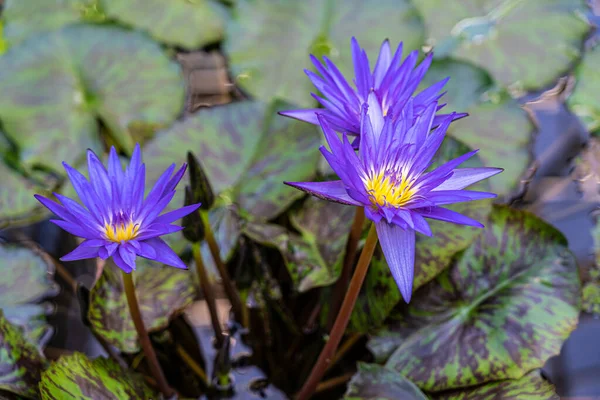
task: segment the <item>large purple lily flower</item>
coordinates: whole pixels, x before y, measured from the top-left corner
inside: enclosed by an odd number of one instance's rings
[[[325,109],[311,109],[283,111],[279,114],[318,125],[317,113],[323,116],[328,123],[334,130],[354,135],[360,135],[360,122],[361,106],[368,101],[370,93],[374,94],[384,116],[389,116],[393,119],[397,118],[409,100],[413,102],[413,117],[417,117],[427,109],[429,105],[439,100],[445,93],[439,93],[449,78],[444,79],[415,95],[413,95],[431,64],[432,52],[417,66],[418,51],[413,51],[401,62],[403,47],[401,42],[393,56],[388,39],[384,41],[381,47],[377,61],[372,73],[366,51],[360,47],[354,36],[350,42],[355,73],[355,89],[351,87],[334,63],[324,56],[324,66],[314,55],[309,56],[319,74],[305,70],[311,81],[324,97],[311,94]],[[448,115],[436,115],[432,126],[436,126]],[[454,120],[468,115],[463,113],[452,114]],[[437,105],[437,111],[445,105]],[[353,145],[358,146],[358,140]]]
[[[378,100],[370,96],[368,105],[364,104],[361,116],[361,144],[357,154],[344,133],[341,142],[325,115],[317,116],[331,151],[322,146],[320,150],[340,180],[321,182],[289,182],[285,183],[323,199],[364,208],[366,216],[375,223],[382,249],[395,280],[406,302],[410,301],[413,283],[415,250],[415,231],[431,237],[432,233],[425,218],[478,227],[484,227],[479,222],[443,207],[448,204],[497,197],[492,193],[462,190],[470,185],[499,173],[503,169],[493,168],[456,168],[478,151],[473,151],[446,163],[431,171],[425,172],[431,165],[432,159],[442,143],[447,129],[455,115],[448,115],[434,131],[430,132],[435,120],[435,113],[438,107],[436,102],[430,103],[420,116],[415,117],[415,108],[413,102],[409,100],[397,120],[384,116]]]
[[[175,193],[175,188],[186,171],[186,163],[173,175],[176,165],[171,165],[160,177],[145,199],[145,164],[142,164],[140,146],[136,145],[128,167],[123,172],[115,147],[111,148],[107,170],[93,151],[89,150],[87,156],[89,176],[89,181],[79,172],[64,162],[63,165],[83,205],[74,200],[56,193],[54,194],[61,204],[57,203],[39,195],[35,195],[36,199],[61,219],[51,221],[69,233],[85,239],[75,250],[61,258],[62,262],[99,257],[105,259],[112,257],[118,267],[127,273],[136,269],[136,255],[182,269],[188,268],[174,251],[159,237],[184,229],[171,223],[198,209],[199,204],[191,205],[159,215],[171,201]]]

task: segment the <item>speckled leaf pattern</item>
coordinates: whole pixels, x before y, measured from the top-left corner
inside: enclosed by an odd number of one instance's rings
[[[472,386],[496,380],[521,378],[527,372],[544,365],[547,359],[559,353],[562,344],[577,324],[580,301],[580,284],[574,256],[567,250],[566,240],[558,231],[531,214],[495,205],[487,226],[468,249],[457,255],[455,263],[414,295],[410,306],[400,305],[394,323],[388,327],[402,340],[386,365],[402,374],[425,390],[435,391]]]
[[[406,379],[396,372],[383,366],[375,364],[359,363],[357,372],[349,383],[343,400],[427,400],[427,396],[421,392],[415,384]]]
[[[137,265],[137,270],[133,272],[133,276],[139,305],[146,328],[150,331],[154,331],[166,328],[171,318],[178,314],[187,306],[193,302],[195,294],[195,289],[190,271],[161,265],[155,262],[138,258]],[[88,316],[92,329],[109,343],[126,353],[134,353],[140,349],[135,328],[130,316],[128,305],[123,289],[121,271],[110,262],[105,267],[101,276],[92,289]]]
[[[549,85],[561,74],[566,72],[572,63],[579,58],[582,43],[589,29],[588,25],[579,15],[585,8],[585,0],[466,0],[459,2],[449,2],[442,0],[421,0],[413,2],[423,17],[431,43],[439,56],[451,55],[455,58],[471,62],[487,70],[501,84],[524,90],[535,90]]]
[[[556,393],[553,385],[544,379],[541,375],[539,370],[535,370],[519,379],[495,382],[475,388],[439,396],[435,396],[433,400],[495,400],[499,399],[506,400],[559,400],[560,398]]]
[[[247,225],[243,232],[259,243],[278,248],[282,255],[295,287],[297,291],[304,292],[316,287],[320,287],[332,284],[338,279],[345,251],[345,247],[355,211],[354,207],[329,202],[313,197],[309,197],[298,212],[291,215],[291,222],[300,233],[300,235],[293,233],[278,225],[256,223]]]
[[[6,25],[5,32],[5,37],[7,42],[11,47],[36,34],[45,33],[50,31],[59,29],[66,25],[88,20],[93,20],[98,19],[100,15],[96,7],[96,0],[62,0],[58,1],[36,0],[5,0],[3,13],[2,15]]]
[[[442,112],[449,113],[454,111],[462,112],[482,101],[486,92],[491,89],[493,84],[490,76],[486,71],[467,62],[448,59],[434,60],[424,77],[419,87],[418,91],[422,90],[450,76],[450,79],[444,87],[445,95],[441,98],[442,103],[447,103]]]
[[[49,34],[33,37],[20,45],[10,49],[0,60],[0,117],[5,133],[20,149],[21,161],[26,168],[42,165],[60,172],[62,169],[57,160],[63,160],[72,164],[85,157],[85,148],[99,149],[98,125],[97,119],[101,120],[115,140],[125,149],[131,150],[135,140],[171,123],[181,111],[184,98],[184,85],[180,67],[166,56],[158,45],[142,34],[114,27],[77,25],[67,27]]]
[[[40,379],[40,373],[46,366],[47,362],[37,347],[28,341],[23,335],[21,329],[9,322],[4,315],[2,309],[0,309],[0,390],[5,390],[25,397],[34,399],[38,397],[37,385]]]
[[[505,196],[515,189],[521,176],[528,166],[531,158],[528,148],[534,128],[533,124],[524,110],[522,110],[516,101],[512,99],[506,94],[499,93],[490,101],[472,106],[466,110],[469,116],[451,124],[448,130],[449,134],[464,142],[471,148],[480,150],[478,154],[486,166],[504,168],[503,172],[489,179],[492,192],[497,193],[499,197]]]
[[[33,183],[0,161],[0,175],[2,178],[2,183],[0,186],[0,229],[6,228],[7,226],[24,224],[38,220],[43,218],[46,213],[32,195],[32,193],[39,193],[40,189]]]
[[[568,104],[573,112],[580,117],[589,131],[595,133],[600,132],[600,98],[597,93],[600,93],[600,78],[598,75],[598,65],[600,65],[600,44],[593,49],[586,52],[580,64],[576,67],[575,72],[576,86],[574,91],[568,100]]]
[[[233,17],[227,28],[227,36],[224,46],[234,78],[240,87],[256,98],[267,101],[273,98],[279,98],[294,102],[302,106],[312,106],[315,100],[309,94],[316,91],[302,70],[311,66],[308,54],[329,55],[351,83],[353,74],[350,50],[350,38],[355,35],[368,54],[377,54],[383,39],[389,38],[394,46],[402,39],[405,44],[405,52],[418,48],[423,43],[423,26],[416,11],[408,0],[331,0],[325,1],[315,0],[301,1],[239,0],[236,5]]]
[[[41,302],[46,298],[53,296],[58,293],[58,287],[52,279],[54,267],[48,264],[30,249],[11,245],[0,244],[0,273],[2,277],[0,281],[0,309],[3,309],[5,317],[13,324],[22,329],[26,337],[42,347],[51,335],[52,329],[46,322],[46,315],[52,311],[50,304]]]
[[[159,0],[99,0],[102,9],[110,19],[114,19],[124,24],[146,31],[158,41],[191,50],[197,49],[205,45],[219,41],[223,36],[226,12],[224,6],[217,1],[209,0],[177,1],[166,2]]]
[[[144,381],[141,376],[122,369],[114,360],[103,358],[98,358],[91,360],[84,354],[77,352],[71,355],[61,357],[58,361],[52,363],[50,367],[42,373],[42,378],[39,387],[42,400],[75,398],[79,399],[100,400],[127,399],[136,400],[156,399],[160,398]]]

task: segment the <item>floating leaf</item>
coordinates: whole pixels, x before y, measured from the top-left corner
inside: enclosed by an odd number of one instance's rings
[[[22,225],[42,219],[47,214],[34,197],[33,194],[42,190],[33,183],[0,161],[0,176],[2,176],[2,184],[0,188],[0,228],[15,225]]]
[[[40,379],[40,373],[46,366],[46,361],[38,349],[25,338],[21,330],[9,322],[0,308],[0,390],[5,390],[29,398],[38,398],[37,385]]]
[[[23,330],[27,338],[42,347],[49,338],[53,329],[46,323],[46,316],[51,311],[50,304],[39,302],[43,299],[53,296],[58,293],[58,288],[52,279],[54,269],[53,265],[49,264],[37,254],[27,248],[4,244],[0,244],[0,259],[2,263],[0,269],[2,276],[0,283],[0,309],[4,309],[4,315],[10,322]]]
[[[107,399],[122,399],[139,400],[159,398],[152,389],[148,387],[140,376],[122,368],[112,359],[98,358],[91,360],[81,353],[77,352],[71,355],[61,357],[58,361],[52,363],[50,367],[42,373],[42,379],[39,386],[42,400],[67,398],[88,399],[92,400]]]
[[[596,281],[592,281],[594,282],[589,282],[584,285],[582,291],[582,310],[586,312],[595,314],[600,315],[600,282]]]
[[[170,320],[194,301],[195,289],[190,271],[177,269],[172,267],[162,266],[155,262],[138,258],[137,265],[137,270],[133,273],[133,277],[139,304],[145,326],[150,332],[166,328]],[[101,276],[94,286],[91,292],[88,316],[92,329],[109,343],[124,352],[133,353],[140,349],[136,330],[130,315],[127,301],[122,284],[122,277],[119,269],[114,264],[110,263],[105,266]]]
[[[600,78],[598,75],[598,65],[600,65],[600,46],[596,46],[593,50],[588,51],[584,56],[582,61],[575,69],[576,86],[574,91],[568,100],[568,104],[571,108],[583,121],[588,130],[593,133],[600,131],[600,99],[598,95],[600,92]]]
[[[420,0],[414,2],[424,19],[430,43],[438,56],[451,56],[457,59],[468,61],[488,71],[497,81],[506,86],[514,85],[523,90],[534,90],[550,85],[560,74],[565,73],[568,69],[579,57],[582,43],[590,26],[577,14],[585,11],[585,0],[516,0],[508,1],[486,0],[466,0],[456,4],[442,0]]]
[[[522,174],[526,170],[531,158],[528,147],[534,127],[525,111],[521,109],[517,102],[505,94],[501,94],[490,101],[478,104],[467,109],[469,116],[450,125],[448,132],[474,149],[480,149],[478,154],[486,166],[504,168],[504,172],[489,179],[491,191],[501,196],[507,196],[515,188]]]
[[[535,370],[519,379],[495,382],[472,389],[462,391],[434,397],[435,400],[494,400],[498,399],[507,400],[520,400],[524,399],[531,400],[558,400],[561,398],[556,394],[554,386],[542,377],[539,370]]]
[[[383,39],[389,38],[393,45],[404,40],[404,53],[419,48],[423,41],[423,26],[412,4],[407,0],[334,0],[326,2],[317,0],[299,1],[242,0],[237,2],[234,17],[229,24],[224,48],[229,60],[231,69],[239,85],[256,98],[267,101],[273,98],[285,99],[303,106],[312,106],[315,100],[309,94],[316,91],[302,70],[311,67],[309,54],[328,55],[351,82],[352,66],[350,48],[350,37],[355,36],[371,57],[373,66]]]
[[[4,36],[3,21],[0,20],[0,55],[1,55],[6,51],[7,47],[6,40],[5,42]]]
[[[458,255],[454,264],[415,294],[410,306],[403,305],[398,309],[397,321],[388,328],[397,335],[400,344],[386,364],[417,384],[424,390],[435,391],[471,386],[496,380],[520,378],[530,370],[543,366],[546,360],[559,352],[562,344],[577,324],[580,298],[580,284],[574,256],[567,250],[566,240],[557,230],[530,214],[495,205],[487,226],[468,249]]]
[[[359,363],[357,372],[349,383],[343,400],[396,400],[400,399],[407,400],[427,400],[427,396],[422,393],[417,386],[394,371],[383,366],[375,364]]]
[[[300,292],[304,292],[316,287],[330,285],[338,279],[345,252],[345,248],[355,209],[354,207],[334,203],[315,198],[309,197],[298,212],[291,216],[291,223],[299,230],[300,235],[288,231],[282,226],[271,224],[248,224],[244,230],[245,234],[261,244],[273,246],[280,250],[295,287]]]
[[[170,124],[181,113],[184,97],[184,85],[179,66],[168,58],[158,45],[142,34],[108,26],[97,27],[81,25],[67,27],[51,33],[34,37],[18,46],[11,48],[0,60],[0,116],[5,134],[19,149],[21,161],[27,169],[39,164],[60,172],[57,159],[73,164],[84,158],[86,148],[99,149],[98,124],[97,119],[101,120],[112,136],[122,147],[131,150],[135,140],[134,133],[144,129],[152,131]]]
[[[190,50],[197,49],[205,45],[220,41],[224,32],[224,25],[225,9],[220,3],[210,0],[176,1],[167,2],[159,0],[99,0],[103,10],[109,17],[125,24],[147,31],[158,41],[171,45],[179,46]]]

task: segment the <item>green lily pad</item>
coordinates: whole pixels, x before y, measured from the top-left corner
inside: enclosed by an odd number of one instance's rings
[[[511,99],[507,94],[498,94],[489,101],[475,105],[467,109],[469,116],[451,124],[448,130],[449,134],[455,137],[474,149],[480,149],[478,155],[486,166],[503,168],[504,172],[489,179],[492,191],[501,197],[510,194],[516,187],[522,174],[527,168],[531,160],[531,156],[528,148],[534,128],[533,124],[526,113],[515,100]]]
[[[291,222],[301,235],[293,233],[278,225],[268,224],[250,223],[244,229],[244,233],[257,242],[278,248],[282,255],[295,287],[298,292],[304,292],[317,287],[327,286],[335,282],[339,277],[344,256],[347,239],[352,223],[355,208],[315,198],[309,197],[298,212],[291,215]]]
[[[2,176],[2,184],[0,188],[0,229],[16,225],[23,225],[40,220],[47,214],[43,208],[33,196],[34,193],[40,193],[41,189],[37,185],[10,168],[0,161],[0,176]]]
[[[36,34],[47,33],[50,31],[57,30],[67,25],[85,21],[100,21],[104,19],[102,13],[97,9],[97,0],[63,0],[59,1],[31,0],[24,1],[18,0],[5,0],[2,16],[5,22],[5,35],[6,41],[11,47]]]
[[[96,400],[101,399],[124,399],[139,400],[159,398],[157,394],[149,387],[145,383],[141,376],[123,369],[112,359],[98,358],[91,360],[81,353],[77,352],[71,355],[61,357],[58,361],[52,363],[50,367],[42,373],[42,379],[39,385],[40,393],[43,400],[71,398]]]
[[[155,262],[138,258],[137,263],[137,270],[133,273],[133,277],[139,304],[145,326],[148,331],[156,331],[166,328],[172,318],[181,313],[184,308],[192,303],[196,293],[191,271],[178,269],[161,265]],[[127,300],[123,289],[120,269],[111,263],[106,265],[100,278],[91,290],[88,317],[92,329],[109,343],[126,353],[134,353],[140,350],[137,333],[129,311]]]
[[[542,377],[539,370],[535,370],[519,379],[495,382],[472,389],[462,391],[434,397],[435,400],[494,400],[498,399],[507,400],[520,400],[524,399],[531,400],[558,400],[561,398],[556,394],[554,386]]]
[[[142,34],[114,27],[77,25],[36,37],[10,49],[0,60],[0,117],[5,135],[17,146],[23,166],[28,169],[38,164],[57,171],[62,170],[57,160],[63,160],[71,164],[85,158],[85,148],[99,149],[99,119],[118,143],[125,149],[132,150],[139,131],[152,131],[170,124],[181,112],[184,99],[184,82],[179,66],[168,58],[158,45]]]
[[[589,131],[593,133],[600,131],[600,99],[598,95],[600,92],[600,77],[598,77],[598,65],[600,65],[600,46],[596,46],[593,50],[586,52],[581,62],[575,69],[576,86],[574,91],[568,100],[568,104],[574,113],[580,117]]]
[[[585,0],[467,0],[457,3],[440,0],[419,0],[414,3],[424,19],[430,43],[438,56],[449,56],[470,62],[488,71],[500,83],[505,86],[511,86],[523,90],[535,90],[550,85],[561,74],[565,73],[568,69],[579,57],[583,41],[590,27],[578,14],[583,13],[586,7]]]
[[[45,368],[47,363],[45,359],[38,349],[24,337],[22,331],[16,326],[10,323],[4,315],[3,310],[0,308],[0,390],[5,390],[25,397],[34,399],[38,397],[37,385],[40,379],[40,373]]]
[[[99,0],[102,9],[110,19],[114,19],[124,24],[146,31],[159,42],[182,47],[189,50],[197,49],[205,45],[220,41],[223,37],[226,12],[224,6],[216,1],[208,0],[178,1],[166,2],[159,0],[150,1],[144,0]]]
[[[357,372],[349,383],[348,387],[343,400],[396,400],[400,399],[407,400],[426,400],[428,399],[415,384],[406,379],[396,372],[383,366],[375,364],[359,363]]]
[[[329,56],[351,83],[353,74],[350,49],[350,37],[355,36],[366,50],[374,65],[382,40],[389,38],[393,45],[404,40],[404,53],[419,48],[423,42],[423,26],[417,13],[409,0],[333,0],[325,2],[317,0],[299,1],[242,0],[237,2],[234,15],[227,28],[227,36],[224,46],[233,74],[238,85],[256,98],[268,101],[273,98],[281,98],[305,106],[314,106],[314,100],[309,94],[316,91],[302,71],[306,68],[312,69],[309,54]]]
[[[598,281],[587,282],[583,287],[582,292],[582,310],[589,313],[600,315],[600,282]]]
[[[6,41],[4,37],[4,32],[3,23],[0,19],[0,55],[1,55],[6,51],[7,47]]]
[[[399,345],[386,364],[411,380],[424,390],[435,391],[466,387],[502,379],[518,379],[530,370],[542,367],[548,358],[559,353],[562,344],[577,324],[580,304],[580,283],[574,256],[568,251],[566,241],[560,232],[529,213],[513,210],[507,207],[495,206],[487,226],[468,249],[457,255],[455,263],[414,295],[410,306],[402,305],[388,329],[397,335]]]
[[[443,90],[447,92],[440,101],[447,104],[443,110],[448,113],[453,111],[462,112],[482,101],[486,92],[492,88],[493,82],[488,73],[484,70],[466,62],[449,59],[443,59],[441,60],[434,60],[424,77],[419,87],[418,91],[422,90],[445,78],[450,77],[450,78]]]
[[[0,269],[2,276],[0,283],[0,309],[3,309],[5,317],[13,324],[22,329],[26,337],[34,343],[43,346],[50,338],[52,331],[51,327],[46,321],[46,316],[53,310],[49,303],[42,303],[43,299],[56,295],[59,289],[52,279],[54,271],[54,266],[48,263],[41,257],[30,249],[18,246],[0,244],[0,259],[2,263]]]

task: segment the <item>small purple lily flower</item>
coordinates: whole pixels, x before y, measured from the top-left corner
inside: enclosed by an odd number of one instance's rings
[[[35,195],[36,199],[61,219],[50,220],[69,233],[85,239],[75,250],[61,258],[62,262],[98,257],[106,259],[112,256],[117,266],[127,273],[136,269],[136,256],[154,260],[177,268],[186,269],[187,267],[174,251],[159,237],[184,229],[171,223],[198,209],[200,204],[191,205],[159,215],[174,197],[176,187],[185,172],[187,165],[185,164],[173,175],[176,164],[171,165],[159,178],[145,200],[145,165],[141,160],[141,151],[138,143],[134,150],[128,167],[123,171],[115,147],[111,148],[107,170],[93,151],[89,150],[87,154],[89,181],[79,172],[64,162],[63,165],[83,205],[70,198],[54,193],[60,204],[39,195]]]
[[[344,133],[342,142],[324,115],[318,115],[319,121],[331,151],[321,145],[320,151],[341,180],[322,182],[284,182],[289,185],[324,199],[344,204],[364,207],[365,215],[375,223],[379,240],[392,274],[406,302],[411,299],[414,271],[415,249],[415,231],[431,237],[432,233],[425,218],[478,227],[484,227],[479,222],[441,206],[448,204],[497,197],[492,193],[462,190],[468,186],[497,174],[503,170],[496,168],[455,168],[478,151],[473,151],[446,163],[431,171],[425,172],[432,163],[432,159],[442,143],[447,129],[455,115],[448,115],[434,131],[430,133],[438,107],[436,102],[430,103],[420,116],[416,117],[413,102],[409,100],[398,119],[383,117],[379,102],[371,96],[368,104],[363,106],[361,121],[361,144],[357,154]]]
[[[360,47],[354,36],[350,42],[355,73],[356,90],[352,88],[333,62],[324,56],[324,66],[314,55],[309,56],[320,76],[309,70],[304,71],[325,98],[311,94],[325,109],[283,110],[280,114],[317,125],[319,123],[316,113],[321,114],[334,130],[354,135],[360,135],[360,122],[361,106],[368,101],[369,94],[373,92],[384,116],[390,115],[392,119],[397,118],[408,101],[412,98],[413,106],[413,117],[417,117],[427,109],[429,105],[439,100],[444,94],[439,92],[450,78],[445,78],[414,96],[414,93],[431,64],[433,53],[428,54],[420,65],[416,66],[419,51],[412,51],[401,64],[403,46],[401,42],[392,57],[389,41],[385,40],[382,45],[373,71],[371,71],[366,51]],[[434,118],[433,127],[437,126],[448,115],[439,115]],[[458,119],[468,115],[464,113],[457,113],[451,118]],[[442,108],[444,104],[437,106],[436,111]],[[358,148],[358,140],[352,144]]]

